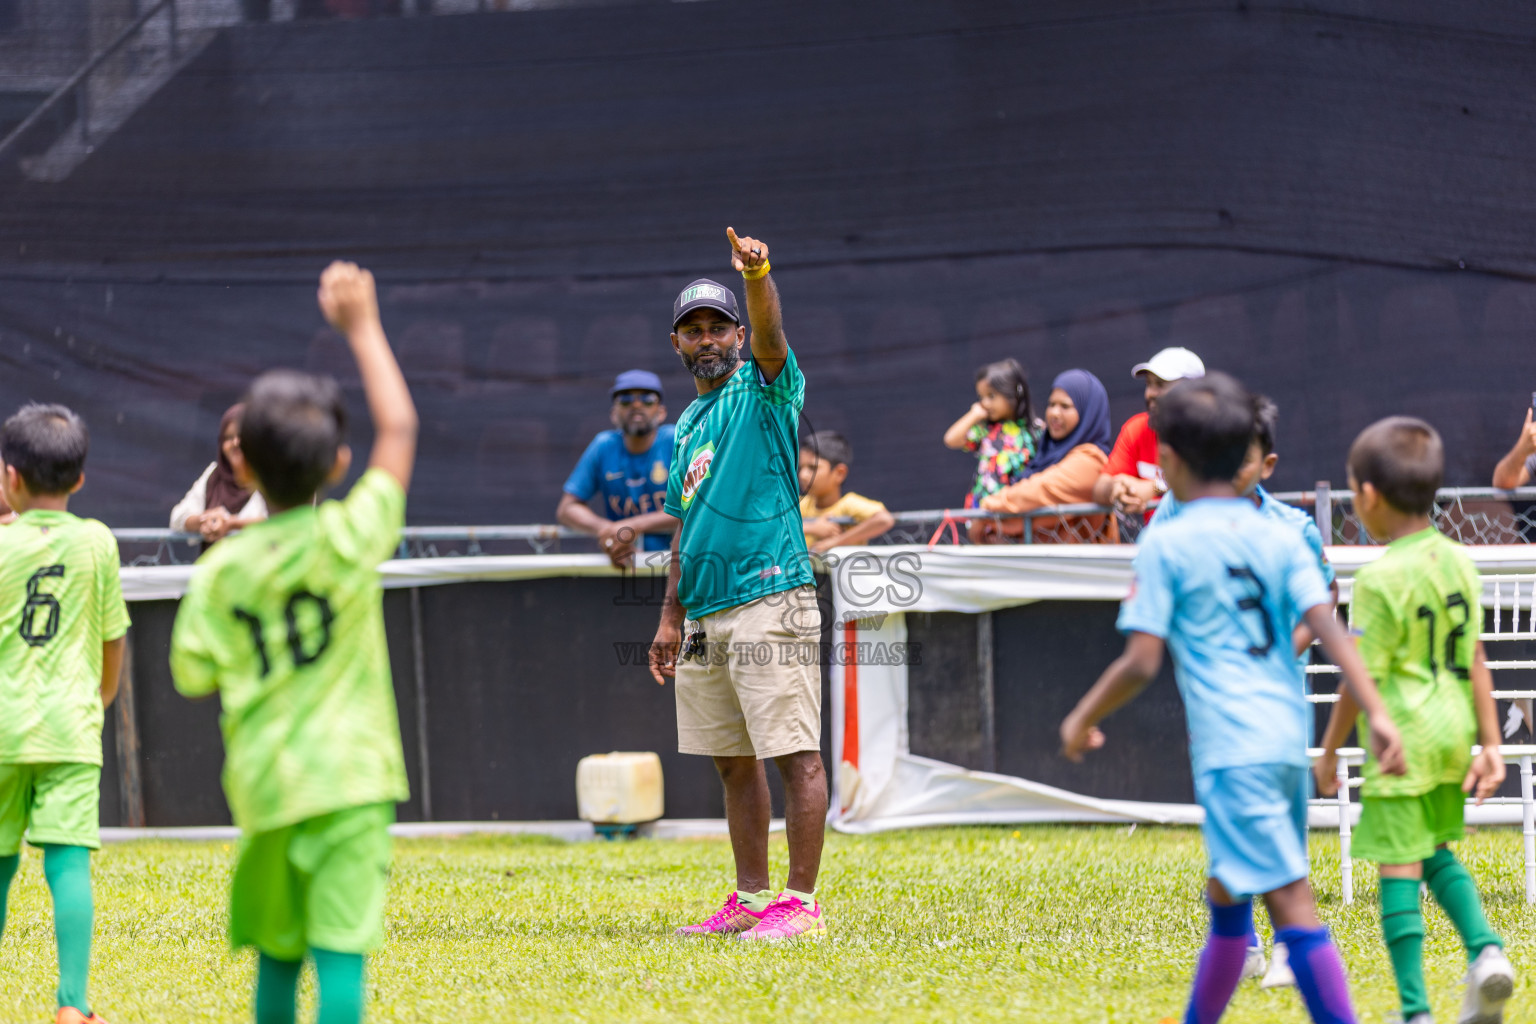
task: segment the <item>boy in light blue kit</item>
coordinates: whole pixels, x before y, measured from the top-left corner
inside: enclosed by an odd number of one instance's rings
[[[1312,516],[1298,508],[1279,501],[1269,494],[1262,484],[1274,473],[1278,458],[1274,448],[1279,409],[1269,397],[1254,396],[1255,433],[1246,456],[1232,482],[1238,494],[1249,498],[1263,516],[1290,526],[1297,531],[1314,555],[1335,603],[1338,596],[1335,570],[1326,556],[1323,538]],[[1284,987],[1295,983],[1288,965],[1287,949],[1282,942],[1275,945],[1273,964],[1266,964],[1263,947],[1255,933],[1251,937],[1242,978],[1262,978],[1261,988]],[[1304,623],[1298,625],[1292,636],[1293,647],[1303,667],[1302,681],[1304,693],[1311,693],[1310,680],[1303,669],[1309,660],[1313,635]],[[1186,506],[1170,493],[1163,497],[1146,529],[1151,530],[1169,522],[1182,513]],[[1309,715],[1307,737],[1309,747],[1313,737],[1312,720]]]
[[[1307,708],[1290,636],[1300,620],[1315,633],[1369,720],[1372,745],[1385,772],[1403,773],[1401,742],[1374,684],[1336,619],[1317,561],[1294,528],[1264,517],[1232,483],[1254,436],[1254,400],[1235,380],[1221,373],[1201,379],[1181,382],[1162,395],[1155,416],[1161,466],[1173,494],[1187,505],[1177,519],[1149,533],[1137,552],[1133,590],[1122,606],[1118,626],[1128,636],[1125,650],[1061,725],[1063,754],[1074,761],[1106,741],[1096,723],[1135,697],[1158,673],[1165,648],[1171,649],[1186,711],[1197,802],[1203,807],[1212,929],[1199,960],[1185,1019],[1186,1024],[1215,1024],[1239,984],[1252,930],[1252,896],[1263,895],[1311,1017],[1319,1024],[1355,1024],[1341,961],[1325,927],[1320,924],[1306,876]]]

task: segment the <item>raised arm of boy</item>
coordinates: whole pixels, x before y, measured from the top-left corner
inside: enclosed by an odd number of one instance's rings
[[[1399,775],[1406,773],[1406,765],[1400,737],[1386,710],[1379,693],[1357,650],[1340,625],[1331,605],[1317,605],[1305,614],[1305,622],[1320,642],[1326,655],[1341,669],[1344,684],[1341,689],[1321,742],[1324,753],[1314,761],[1313,770],[1320,795],[1329,796],[1337,792],[1336,764],[1338,747],[1342,744],[1357,716],[1363,711],[1367,718],[1372,749],[1384,774]]]
[[[732,264],[734,269],[743,274],[746,309],[751,328],[750,341],[752,356],[764,378],[770,382],[778,376],[788,358],[788,344],[784,333],[779,295],[771,276],[767,245],[760,240],[749,237],[738,237],[733,228],[727,227],[727,236],[732,249]]]
[[[419,420],[407,386],[381,325],[374,276],[353,263],[336,261],[323,272],[318,296],[320,308],[329,323],[346,337],[357,362],[375,431],[369,466],[389,473],[408,491],[413,469]]]

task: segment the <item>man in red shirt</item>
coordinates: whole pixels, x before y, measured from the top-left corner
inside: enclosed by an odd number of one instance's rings
[[[1196,354],[1182,347],[1170,347],[1160,351],[1152,359],[1133,368],[1133,376],[1141,378],[1145,386],[1144,396],[1147,410],[1130,418],[1123,426],[1093,491],[1093,501],[1133,515],[1147,512],[1149,504],[1167,490],[1158,461],[1158,441],[1149,421],[1149,414],[1164,391],[1178,380],[1202,378],[1205,374],[1204,364]]]

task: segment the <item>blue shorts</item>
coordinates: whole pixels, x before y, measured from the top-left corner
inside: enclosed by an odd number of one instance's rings
[[[1210,770],[1195,777],[1196,800],[1206,812],[1202,832],[1208,855],[1208,876],[1216,878],[1232,897],[1241,899],[1277,890],[1308,875],[1307,834],[1307,782],[1310,772],[1306,767],[1284,764],[1264,764]]]

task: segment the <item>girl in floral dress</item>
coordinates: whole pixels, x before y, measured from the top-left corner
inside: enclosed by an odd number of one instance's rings
[[[977,402],[945,432],[944,442],[949,448],[976,453],[977,471],[971,491],[965,496],[964,508],[979,508],[981,500],[1022,478],[1024,470],[1037,451],[1037,429],[1024,368],[1012,358],[984,365],[976,371]]]

